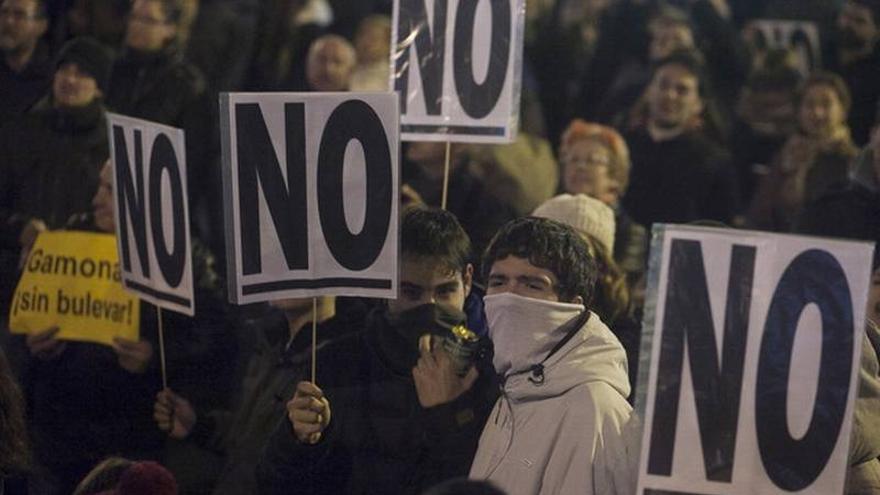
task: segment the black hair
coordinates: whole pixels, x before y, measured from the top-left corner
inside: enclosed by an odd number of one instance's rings
[[[658,61],[653,65],[652,72],[652,79],[656,76],[657,72],[662,68],[669,65],[677,65],[682,67],[696,78],[697,82],[699,96],[705,100],[711,95],[709,84],[709,79],[706,70],[704,60],[700,52],[690,49],[684,49],[675,51],[668,56]]]
[[[471,242],[467,234],[452,213],[440,209],[421,206],[411,206],[404,210],[401,220],[401,257],[408,258],[433,258],[451,271],[464,272],[469,262],[471,250]]]
[[[494,262],[511,256],[526,259],[533,265],[548,270],[554,274],[558,281],[556,292],[562,301],[567,302],[581,296],[585,305],[589,306],[592,300],[598,274],[597,263],[590,254],[587,244],[576,231],[567,225],[546,218],[527,217],[513,220],[501,227],[492,240],[484,255],[482,265],[486,279]]]

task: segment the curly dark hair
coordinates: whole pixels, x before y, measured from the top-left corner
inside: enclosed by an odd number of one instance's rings
[[[482,265],[485,279],[487,278],[494,262],[512,256],[527,259],[532,265],[548,270],[554,274],[558,281],[556,293],[562,301],[572,301],[578,296],[582,297],[585,305],[589,307],[592,301],[598,274],[596,261],[590,254],[588,247],[579,234],[571,227],[549,219],[533,217],[526,217],[511,221],[501,227],[492,240],[483,257]]]
[[[0,474],[8,475],[27,471],[31,463],[30,447],[26,428],[24,404],[22,395],[2,348],[0,346]]]
[[[453,214],[447,211],[423,206],[410,206],[403,211],[400,228],[401,236],[401,256],[407,258],[431,258],[437,261],[452,272],[464,272],[470,260],[471,244],[469,237]]]

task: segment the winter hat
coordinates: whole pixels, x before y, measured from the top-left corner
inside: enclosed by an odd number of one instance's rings
[[[609,254],[613,253],[615,230],[615,219],[613,210],[602,202],[583,194],[574,195],[568,194],[562,194],[546,201],[533,212],[533,216],[546,218],[566,224],[580,232],[590,235],[599,241],[607,250]]]
[[[77,37],[66,43],[59,52],[55,66],[56,70],[65,63],[71,62],[76,63],[78,67],[93,77],[101,91],[105,92],[109,78],[112,65],[112,57],[108,49],[95,40],[89,37]]]
[[[116,488],[112,493],[119,495],[177,495],[179,490],[173,474],[158,463],[151,461],[144,461],[135,463],[123,473]]]

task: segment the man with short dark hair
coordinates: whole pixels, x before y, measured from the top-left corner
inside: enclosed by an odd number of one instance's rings
[[[487,250],[482,263],[489,277],[484,306],[495,351],[493,364],[503,383],[502,395],[484,429],[469,477],[489,480],[510,494],[562,494],[633,493],[637,452],[627,450],[636,433],[630,423],[631,409],[626,399],[630,392],[624,348],[590,307],[598,270],[584,241],[572,228],[548,219],[530,217],[512,221],[500,229]]]
[[[846,82],[852,96],[852,106],[848,121],[854,142],[860,146],[867,143],[874,123],[875,113],[880,95],[880,0],[847,0],[843,5],[838,15],[836,25],[836,42],[829,68],[843,77]]]
[[[100,44],[89,38],[77,38],[67,43],[59,54],[51,88],[33,109],[13,123],[4,127],[0,133],[0,308],[5,308],[19,275],[18,267],[22,250],[28,251],[41,230],[62,228],[71,216],[90,209],[90,201],[97,188],[100,169],[109,154],[105,116],[102,98],[112,57]]]
[[[708,98],[707,82],[699,58],[688,52],[678,52],[658,63],[647,91],[648,115],[646,126],[624,135],[630,148],[632,167],[629,187],[623,199],[623,206],[637,222],[647,227],[656,222],[684,223],[702,219],[730,222],[737,210],[736,180],[728,153],[707,135],[705,129]]]
[[[41,39],[47,29],[48,24],[43,0],[3,0],[0,4],[0,69],[0,109],[0,127],[20,116],[32,106],[43,96],[49,87],[52,71],[52,66],[47,46]]]
[[[461,326],[465,319],[462,310],[472,286],[472,267],[469,263],[470,241],[452,213],[437,209],[408,208],[401,219],[401,260],[398,298],[375,310],[366,320],[363,331],[322,348],[318,354],[316,383],[300,382],[294,395],[287,404],[287,412],[266,449],[257,472],[260,493],[347,494],[387,493],[416,494],[445,479],[465,475],[476,448],[477,438],[495,397],[494,376],[479,356],[477,337]]]

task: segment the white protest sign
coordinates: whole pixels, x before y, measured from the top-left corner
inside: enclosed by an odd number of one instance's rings
[[[282,94],[225,93],[221,95],[221,112],[229,290],[230,301],[239,304],[294,297],[309,297],[324,294],[392,298],[397,294],[398,203],[399,191],[399,120],[397,95],[390,93],[298,93]]]
[[[525,11],[525,0],[395,0],[393,11],[393,32],[394,48],[391,55],[391,86],[401,94],[401,136],[404,141],[439,141],[505,143],[514,141],[518,127]]]
[[[182,130],[151,122],[108,113],[108,126],[114,182],[114,205],[117,241],[122,268],[123,285],[157,306],[192,316],[195,310],[193,287],[184,134]]]
[[[805,21],[779,20],[762,19],[751,21],[748,26],[754,37],[753,42],[759,50],[764,50],[771,48],[780,48],[792,50],[797,58],[798,68],[804,76],[821,66],[821,50],[819,30],[815,22]]]
[[[660,225],[654,229],[642,350],[650,353],[650,363],[640,375],[637,408],[644,417],[638,494],[727,495],[796,493],[824,495],[843,493],[866,307],[872,252],[871,244],[721,229]]]

